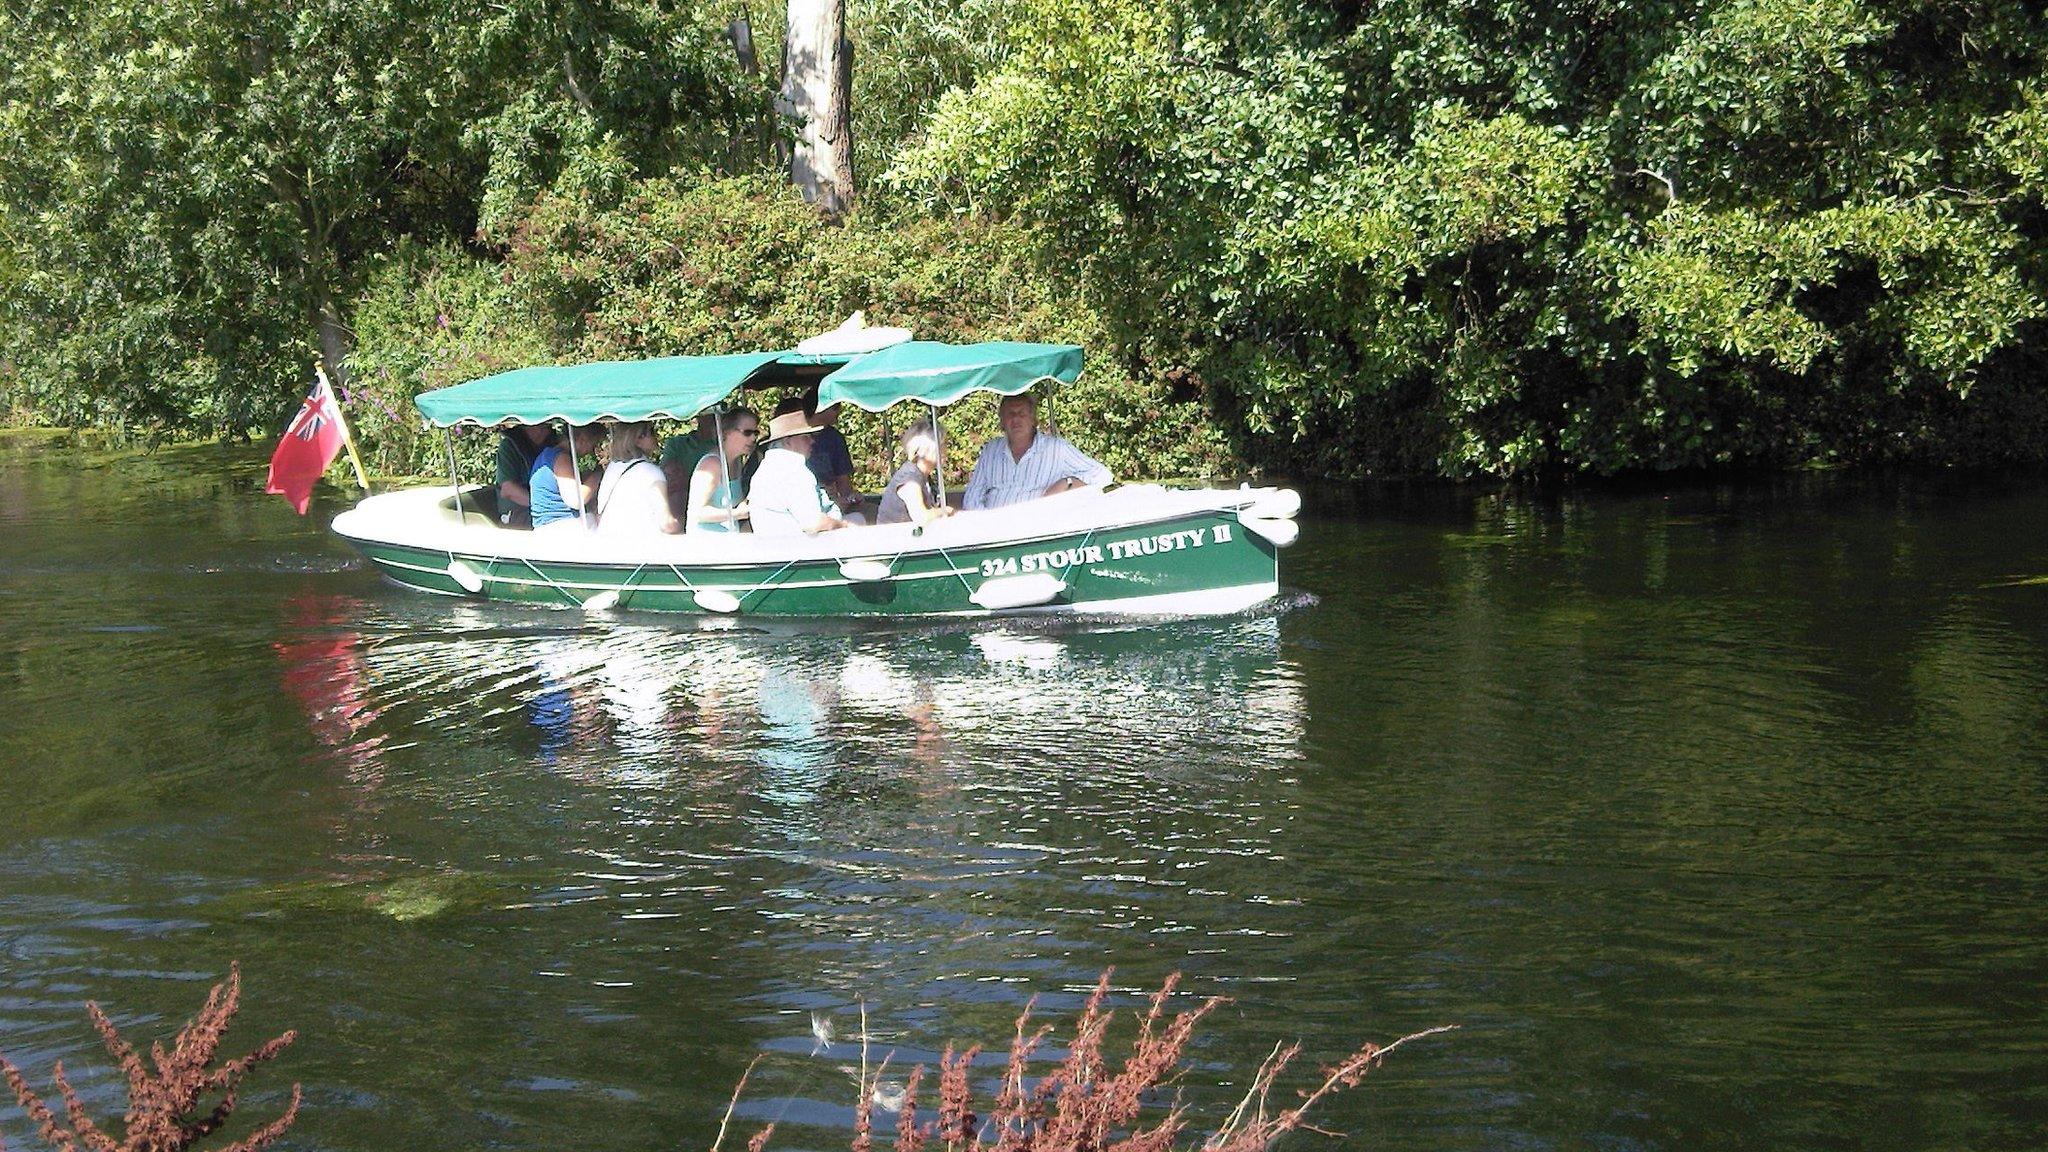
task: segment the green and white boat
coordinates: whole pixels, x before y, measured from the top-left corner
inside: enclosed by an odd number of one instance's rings
[[[1299,496],[1278,488],[1180,489],[1141,483],[1082,489],[1006,508],[961,514],[918,527],[906,524],[854,527],[796,538],[727,534],[627,537],[575,531],[532,532],[499,526],[492,486],[464,486],[452,475],[450,485],[370,496],[334,519],[333,527],[391,580],[410,588],[454,596],[577,607],[736,616],[851,617],[974,616],[1019,613],[1210,615],[1242,611],[1278,593],[1277,551],[1295,538]],[[874,412],[905,401],[942,407],[976,390],[1015,395],[1044,380],[1073,382],[1083,361],[1077,346],[1007,343],[960,345],[911,341],[857,356],[771,352],[522,369],[421,395],[416,403],[429,423],[440,428],[692,418],[744,388],[820,383],[820,406],[846,402]]]

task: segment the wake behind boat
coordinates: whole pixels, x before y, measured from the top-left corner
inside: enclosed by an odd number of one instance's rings
[[[500,526],[493,487],[451,485],[372,496],[336,518],[332,527],[396,583],[428,592],[539,604],[729,615],[822,616],[952,616],[1020,612],[1204,615],[1241,611],[1278,593],[1277,550],[1294,539],[1298,496],[1282,488],[1176,489],[1144,484],[1091,488],[928,522],[857,527],[793,537],[722,533],[627,537],[577,531],[532,532]],[[900,402],[945,405],[975,390],[1014,395],[1045,379],[1072,381],[1080,372],[1081,350],[1070,346],[1002,343],[959,346],[913,341],[873,352],[822,356],[778,352],[525,369],[422,395],[416,401],[429,422],[441,427],[691,418],[742,388],[821,382],[819,405],[847,402],[875,412]]]

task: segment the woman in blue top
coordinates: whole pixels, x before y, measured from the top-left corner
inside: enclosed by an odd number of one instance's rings
[[[722,417],[723,436],[719,450],[701,455],[690,478],[687,530],[691,532],[737,532],[741,521],[748,519],[750,510],[741,489],[742,461],[753,450],[760,434],[758,416],[748,408],[736,408]]]
[[[600,429],[595,425],[584,425],[573,429],[569,450],[557,445],[548,445],[537,454],[529,483],[533,527],[537,530],[557,525],[578,523],[595,496],[599,476],[594,468],[580,475],[571,451],[578,457],[595,449]],[[576,493],[578,498],[571,502],[564,493]]]

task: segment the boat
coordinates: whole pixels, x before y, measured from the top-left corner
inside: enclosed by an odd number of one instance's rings
[[[601,610],[672,612],[721,617],[947,617],[1053,613],[1193,616],[1238,613],[1278,594],[1278,550],[1295,540],[1299,496],[1273,487],[1183,488],[1137,483],[1084,488],[1014,506],[942,518],[922,526],[903,524],[853,527],[801,537],[707,534],[619,536],[573,530],[536,532],[500,526],[494,486],[461,484],[452,437],[456,429],[522,424],[691,419],[744,389],[819,386],[821,407],[843,402],[876,412],[904,402],[929,406],[933,413],[975,391],[1012,395],[1049,381],[1071,383],[1081,373],[1082,349],[1069,345],[996,342],[961,345],[907,339],[873,351],[814,353],[793,350],[525,368],[420,395],[415,402],[427,423],[449,434],[450,484],[372,495],[336,517],[332,527],[386,577],[408,588],[451,596]]]

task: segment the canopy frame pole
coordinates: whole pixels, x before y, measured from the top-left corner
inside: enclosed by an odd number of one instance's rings
[[[723,446],[722,405],[713,409],[714,425],[714,454],[718,461],[722,496],[731,496],[731,481],[728,459]],[[735,533],[739,531],[739,525],[734,512],[738,502],[734,501],[734,507],[726,509],[728,530]]]
[[[938,458],[934,470],[939,502],[942,507],[947,504],[947,495],[944,477],[944,443],[940,428],[939,408],[928,401],[927,405],[931,420],[932,432]]]
[[[451,485],[454,495],[454,508],[458,525],[465,523],[461,500],[461,491],[454,439],[455,430],[453,426],[443,429],[443,436],[450,473]]]
[[[583,494],[581,486],[580,461],[574,438],[575,429],[566,418],[562,420],[568,452],[571,458],[578,502],[577,515],[584,528],[591,531],[595,531],[595,521],[591,511],[583,501]]]

